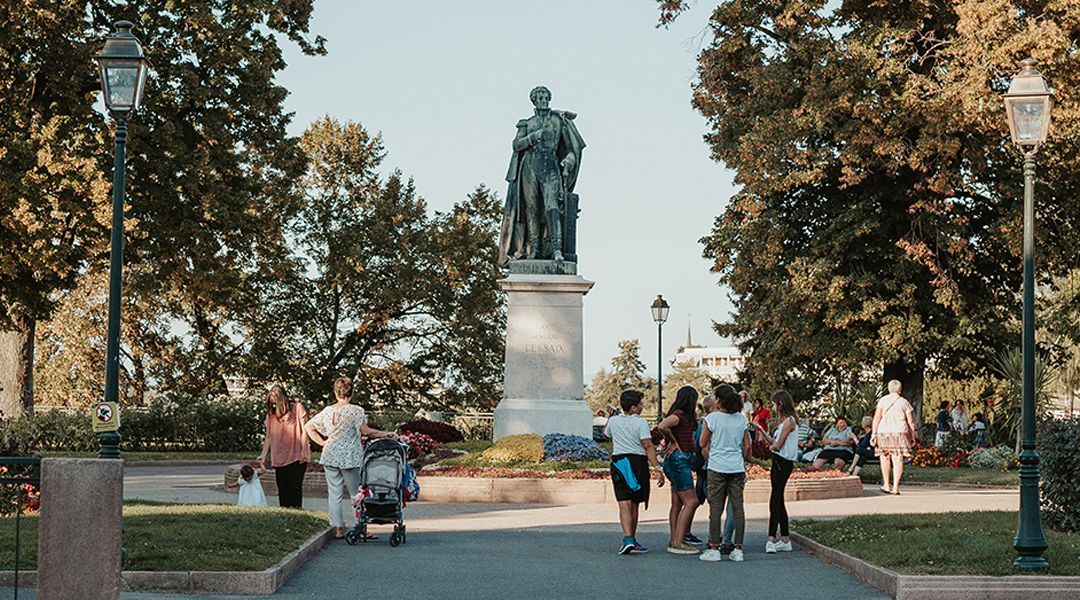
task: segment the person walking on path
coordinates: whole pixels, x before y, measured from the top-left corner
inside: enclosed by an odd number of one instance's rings
[[[710,523],[709,548],[699,556],[701,560],[714,562],[723,559],[719,548],[722,538],[721,518],[729,497],[732,501],[731,507],[735,523],[734,547],[729,556],[730,560],[740,562],[744,560],[742,549],[745,530],[745,516],[743,510],[743,492],[746,479],[745,462],[750,456],[750,443],[747,419],[742,414],[740,397],[730,385],[721,385],[715,392],[722,411],[707,414],[701,436],[701,446],[709,449],[708,464],[708,498],[710,506]]]
[[[787,483],[794,469],[794,461],[798,453],[797,416],[792,396],[785,389],[772,394],[773,409],[779,419],[770,447],[772,453],[770,471],[771,490],[769,508],[768,540],[765,549],[765,553],[788,552],[792,551],[789,529],[789,522],[784,496]],[[775,540],[778,528],[780,535],[780,541]]]
[[[340,377],[334,382],[333,389],[336,402],[321,411],[305,425],[305,430],[310,438],[323,448],[320,459],[327,484],[330,526],[335,528],[335,538],[344,538],[345,514],[351,514],[351,498],[358,492],[363,453],[361,442],[362,437],[375,438],[396,438],[395,434],[374,429],[368,426],[364,409],[351,403],[353,384],[349,377]],[[342,499],[347,492],[348,499]]]
[[[662,487],[664,483],[664,475],[659,463],[648,423],[641,416],[644,394],[636,390],[626,390],[621,393],[619,401],[623,413],[611,416],[605,429],[605,436],[612,440],[611,473],[615,497],[618,503],[620,523],[623,535],[623,539],[618,553],[622,555],[647,553],[648,549],[635,540],[639,516],[639,504],[644,503],[647,509],[650,494],[649,479],[649,466],[656,468],[657,486]]]
[[[878,400],[872,424],[871,444],[880,460],[883,479],[882,492],[899,494],[899,484],[903,471],[904,459],[911,456],[911,448],[915,440],[915,424],[913,418],[913,410],[908,400],[901,396],[902,386],[898,380],[890,380],[888,384],[889,393]],[[890,488],[890,470],[892,475],[892,484]]]
[[[698,505],[694,486],[693,467],[695,444],[695,431],[697,426],[696,405],[699,395],[692,386],[683,386],[678,391],[667,416],[657,425],[657,429],[668,442],[668,451],[663,463],[664,474],[671,483],[671,505],[669,516],[670,538],[667,550],[671,554],[696,555],[701,551],[685,541]]]
[[[278,490],[278,503],[281,507],[301,509],[303,502],[303,483],[310,457],[309,440],[304,428],[309,415],[301,403],[290,400],[284,387],[280,384],[274,384],[266,396],[265,436],[264,443],[256,464],[264,467],[269,456]]]

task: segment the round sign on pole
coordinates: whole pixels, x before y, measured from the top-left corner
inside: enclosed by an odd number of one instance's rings
[[[117,404],[112,402],[103,402],[94,406],[93,420],[93,432],[100,432],[117,431],[119,428],[119,409]]]

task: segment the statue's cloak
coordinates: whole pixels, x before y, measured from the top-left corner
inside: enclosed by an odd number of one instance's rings
[[[509,183],[504,209],[504,217],[501,230],[499,253],[499,264],[504,267],[512,260],[526,256],[529,250],[526,232],[526,218],[520,177],[525,149],[512,154],[506,178]],[[563,128],[567,135],[561,136],[556,151],[557,160],[561,162],[569,154],[573,154],[575,158],[573,166],[563,179],[563,192],[567,194],[573,192],[580,168],[582,153],[585,143],[574,123],[577,114],[566,111],[552,110],[560,119]],[[528,120],[523,120],[518,125],[522,126]]]

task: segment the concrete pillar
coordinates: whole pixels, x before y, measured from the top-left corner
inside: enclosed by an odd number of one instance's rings
[[[551,274],[512,273],[496,283],[508,294],[507,334],[505,347],[504,396],[494,412],[494,439],[521,433],[563,433],[592,438],[592,414],[583,400],[583,327],[582,317],[583,297],[595,284],[577,275]]]
[[[90,598],[106,600],[118,600],[121,583],[121,558],[123,487],[123,464],[121,460],[47,458],[42,460],[41,487],[41,508],[39,528],[37,576],[37,600],[84,600]]]

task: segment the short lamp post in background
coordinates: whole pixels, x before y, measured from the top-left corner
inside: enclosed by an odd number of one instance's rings
[[[662,368],[663,362],[662,339],[662,326],[667,320],[670,308],[667,302],[663,299],[662,295],[658,295],[651,305],[652,316],[658,327],[658,363],[657,396],[658,403],[657,412],[657,422],[663,420],[662,395]]]
[[[1023,274],[1023,327],[1022,450],[1020,457],[1020,507],[1018,528],[1013,546],[1019,555],[1013,565],[1024,570],[1044,570],[1051,566],[1042,555],[1048,546],[1041,523],[1039,476],[1039,460],[1036,435],[1034,266],[1035,243],[1034,234],[1035,225],[1034,194],[1035,155],[1039,147],[1048,137],[1053,90],[1048,88],[1037,67],[1037,61],[1029,58],[1022,61],[1022,69],[1012,80],[1004,99],[1012,140],[1024,153]]]
[[[100,53],[94,57],[100,68],[105,106],[116,122],[115,139],[115,159],[113,193],[113,214],[111,240],[106,369],[104,399],[105,403],[119,403],[119,345],[121,310],[121,276],[122,272],[125,150],[127,135],[126,120],[140,108],[149,64],[141,44],[132,31],[134,25],[128,21],[118,21],[115,25],[117,31],[107,38]],[[118,432],[110,431],[99,434],[99,458],[120,458],[120,436]]]

